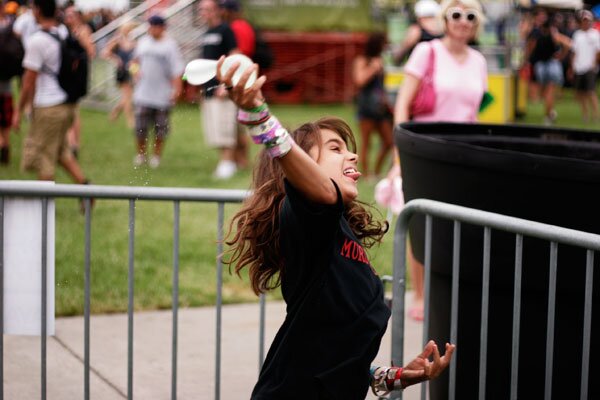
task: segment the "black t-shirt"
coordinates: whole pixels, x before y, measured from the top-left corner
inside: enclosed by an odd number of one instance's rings
[[[271,346],[252,395],[252,400],[302,400],[325,399],[363,400],[368,390],[370,364],[376,355],[390,315],[390,309],[384,304],[382,283],[369,263],[366,253],[344,217],[344,208],[339,188],[337,205],[315,205],[310,203],[286,181],[286,196],[280,214],[280,244],[284,262],[282,274],[282,292],[287,305],[287,315]]]
[[[559,47],[554,41],[550,33],[551,32],[546,32],[536,28],[534,28],[529,36],[529,40],[535,40],[535,44],[534,48],[530,57],[530,63],[534,64],[539,61],[549,61],[554,55],[559,48]]]
[[[237,43],[233,32],[227,23],[222,23],[220,25],[210,28],[202,35],[200,40],[201,48],[201,58],[205,59],[218,60],[223,55],[228,55],[233,49],[237,48]],[[214,88],[218,83],[217,79],[212,79],[204,85],[206,97],[212,96],[213,90],[205,90]]]

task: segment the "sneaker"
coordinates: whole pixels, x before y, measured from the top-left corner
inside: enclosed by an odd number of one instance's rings
[[[221,179],[225,180],[231,178],[235,173],[237,169],[235,161],[225,160],[221,160],[217,166],[214,173],[214,177],[217,179]]]
[[[156,155],[152,155],[149,160],[148,165],[151,167],[149,168],[156,169],[160,164],[160,157]]]
[[[557,114],[556,110],[552,109],[547,115],[544,119],[544,125],[549,126],[553,125],[556,119],[558,114]]]
[[[141,154],[137,154],[134,158],[133,163],[135,167],[138,167],[142,165],[146,162],[146,158],[145,155]]]

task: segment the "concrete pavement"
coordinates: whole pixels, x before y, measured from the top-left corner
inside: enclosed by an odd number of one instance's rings
[[[177,399],[215,400],[214,376],[215,366],[215,326],[216,315],[214,306],[179,310],[177,377]],[[146,400],[171,400],[172,311],[136,312],[134,319],[133,398]],[[258,373],[258,331],[259,311],[258,304],[224,305],[222,316],[221,400],[248,399]],[[113,314],[109,315],[95,315],[91,316],[90,362],[91,368],[90,377],[91,399],[98,400],[127,399],[127,314]],[[83,317],[69,317],[56,320],[56,335],[47,339],[47,399],[66,400],[83,398],[84,372]],[[4,336],[4,400],[40,399],[40,337]],[[267,302],[265,347],[269,345],[285,316],[285,307],[283,302]],[[411,358],[421,351],[422,325],[407,318],[405,349],[405,356]],[[374,364],[388,365],[390,358],[390,329],[388,329]],[[405,391],[404,398],[408,400],[419,399],[420,387],[411,387]],[[376,398],[370,394],[367,399],[372,400]],[[408,301],[413,295],[407,294]]]

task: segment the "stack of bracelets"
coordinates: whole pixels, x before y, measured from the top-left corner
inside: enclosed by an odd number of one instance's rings
[[[294,141],[288,132],[280,123],[276,117],[270,115],[267,103],[263,104],[252,109],[248,110],[239,109],[238,114],[238,121],[242,124],[247,126],[254,143],[265,145],[267,151],[272,158],[280,158],[287,154],[292,148]]]
[[[400,367],[383,367],[371,366],[370,372],[371,378],[371,388],[374,395],[379,397],[388,395],[392,391],[401,389],[401,382],[396,388],[395,385],[396,381],[400,381],[401,374],[403,369]]]

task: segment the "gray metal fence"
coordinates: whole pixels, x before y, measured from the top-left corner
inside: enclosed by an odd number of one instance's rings
[[[515,264],[512,330],[512,346],[510,380],[510,400],[516,400],[519,381],[519,345],[521,308],[522,278],[523,269],[522,260],[524,237],[539,238],[549,242],[549,281],[546,336],[545,341],[546,358],[545,363],[544,399],[548,400],[552,397],[555,314],[556,301],[558,244],[565,244],[586,250],[584,307],[581,343],[581,382],[568,382],[569,386],[580,385],[580,400],[588,399],[588,389],[590,365],[594,252],[600,250],[600,235],[592,234],[545,224],[419,198],[408,203],[398,218],[394,238],[394,275],[392,309],[392,360],[395,365],[403,365],[404,325],[404,298],[405,292],[406,244],[409,222],[415,214],[425,214],[425,252],[424,256],[425,278],[425,315],[423,334],[423,345],[428,340],[429,334],[432,247],[436,246],[432,239],[432,217],[453,221],[450,331],[448,335],[450,343],[456,343],[459,299],[461,227],[463,223],[483,227],[483,248],[481,298],[481,315],[479,360],[478,399],[486,399],[486,376],[490,289],[490,268],[491,234],[492,230],[508,232],[515,235]],[[449,371],[449,399],[455,399],[456,381],[456,358],[454,358]],[[422,384],[421,398],[425,400],[427,393],[427,384]],[[402,399],[402,392],[394,392],[391,398]],[[477,368],[477,362],[473,359],[473,368]]]
[[[430,292],[432,237],[432,217],[454,221],[452,266],[453,270],[452,286],[450,342],[456,342],[457,334],[461,223],[484,227],[483,272],[480,341],[479,399],[485,398],[486,379],[489,287],[490,283],[490,240],[492,229],[515,233],[515,261],[512,365],[510,386],[511,399],[517,398],[521,294],[522,249],[524,236],[540,238],[550,242],[550,286],[548,303],[545,371],[546,371],[545,399],[550,399],[552,394],[552,374],[554,343],[554,312],[557,272],[557,244],[566,244],[587,249],[584,321],[582,343],[581,380],[581,399],[588,399],[587,390],[589,379],[594,252],[600,250],[600,236],[487,212],[426,200],[417,200],[409,202],[398,219],[394,236],[394,271],[392,309],[392,362],[397,365],[403,364],[404,326],[405,265],[408,223],[414,214],[426,214],[425,267],[425,292]],[[50,187],[43,185],[0,181],[0,331],[4,328],[3,296],[4,250],[2,245],[4,236],[4,197],[28,197],[42,199],[42,265],[41,328],[41,398],[46,399],[46,280],[46,265],[47,211],[49,198],[82,198],[85,212],[84,312],[84,399],[90,399],[90,319],[91,199],[115,199],[129,201],[128,309],[127,397],[133,399],[133,329],[135,204],[140,201],[169,201],[173,203],[174,222],[172,311],[171,366],[171,399],[177,399],[177,360],[179,237],[180,202],[202,202],[217,203],[217,255],[222,253],[224,207],[226,203],[240,203],[248,194],[240,190],[164,188],[72,185],[54,185]],[[216,336],[215,363],[215,399],[221,399],[221,351],[222,263],[217,257]],[[260,298],[259,369],[264,358],[265,297]],[[453,400],[456,381],[456,363],[454,359],[449,372],[449,398]],[[428,340],[429,299],[426,295],[423,341]],[[0,379],[4,382],[4,345],[0,340]],[[396,391],[391,398],[400,399],[402,394]],[[425,384],[421,390],[422,398],[426,398]],[[0,400],[3,400],[4,385],[0,391]]]
[[[137,202],[159,200],[172,202],[174,217],[173,231],[174,237],[173,256],[172,321],[171,399],[177,399],[178,312],[179,262],[179,222],[181,202],[204,202],[215,203],[217,207],[217,242],[216,255],[223,253],[222,241],[223,237],[224,207],[226,203],[239,203],[249,194],[242,190],[135,187],[72,185],[57,184],[52,186],[40,185],[36,182],[26,183],[22,182],[0,181],[0,332],[4,332],[4,280],[4,197],[18,197],[39,198],[42,202],[42,253],[41,338],[41,398],[46,399],[46,386],[47,324],[46,313],[47,295],[46,290],[47,270],[47,212],[49,199],[62,198],[82,198],[85,212],[84,305],[84,392],[82,397],[86,400],[90,398],[90,313],[91,207],[91,199],[117,199],[129,201],[128,292],[128,338],[127,393],[128,399],[133,399],[133,368],[134,264],[135,207]],[[221,399],[221,319],[223,272],[223,265],[217,256],[216,329],[215,373],[215,400]],[[260,303],[259,352],[258,366],[260,367],[264,358],[265,297],[261,296]],[[0,339],[0,382],[4,382],[4,344]],[[4,399],[4,385],[0,390],[0,400]]]

